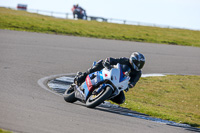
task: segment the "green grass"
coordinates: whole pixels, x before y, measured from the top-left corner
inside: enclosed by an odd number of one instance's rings
[[[4,130],[0,128],[0,133],[12,133],[12,132],[5,130]]]
[[[55,18],[27,12],[8,9],[4,8],[0,8],[0,29],[7,29],[25,31],[38,32],[47,33],[60,34],[78,36],[90,37],[110,39],[123,40],[134,41],[145,42],[158,43],[167,44],[180,45],[200,47],[200,31],[187,30],[181,29],[173,29],[153,27],[143,26],[126,25],[92,21],[76,20],[59,19]]]
[[[200,76],[166,76],[162,77],[155,77],[141,78],[141,79],[134,88],[130,89],[131,90],[126,93],[125,92],[126,98],[125,104],[123,104],[120,106],[128,108],[132,110],[147,114],[151,116],[161,118],[166,120],[175,121],[175,122],[188,124],[192,126],[200,128]]]

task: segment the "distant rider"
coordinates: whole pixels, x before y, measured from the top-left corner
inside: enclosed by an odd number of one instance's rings
[[[88,74],[98,71],[102,70],[104,67],[112,65],[116,65],[117,63],[121,64],[122,68],[122,71],[125,72],[128,70],[130,70],[129,73],[130,78],[129,83],[129,87],[125,90],[127,91],[130,89],[128,88],[133,88],[139,80],[142,74],[141,68],[142,69],[145,63],[145,59],[144,55],[138,52],[133,52],[130,57],[130,58],[123,57],[121,58],[111,58],[113,57],[106,58],[106,60],[105,61],[101,60],[96,63],[96,65],[91,68],[90,67],[87,71],[76,76],[74,80],[75,84],[76,84],[79,86],[84,82]],[[125,100],[125,96],[123,91],[121,91],[121,93],[117,96],[112,99],[111,100],[116,103],[120,104],[124,103]]]
[[[86,10],[81,7],[77,4],[78,5],[74,5],[72,9],[74,19],[75,18],[77,14],[77,18],[80,19],[84,19],[84,16],[86,20],[87,19]]]

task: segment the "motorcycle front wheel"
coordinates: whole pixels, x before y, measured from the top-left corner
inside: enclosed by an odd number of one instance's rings
[[[76,97],[75,96],[75,92],[73,87],[70,87],[70,88],[66,90],[64,94],[63,93],[64,99],[67,103],[68,102],[72,103],[77,101]]]
[[[95,95],[92,94],[87,100],[86,102],[86,106],[89,108],[93,108],[99,105],[103,102],[108,98],[110,97],[113,91],[112,88],[111,88],[108,86],[103,89],[102,90],[99,94]]]

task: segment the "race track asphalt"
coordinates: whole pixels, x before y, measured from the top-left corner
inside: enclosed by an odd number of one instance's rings
[[[175,133],[198,132],[191,128],[171,126],[133,117],[118,114],[98,107],[95,109],[90,109],[79,103],[71,104],[64,101],[62,97],[49,92],[39,86],[37,82],[41,78],[54,75],[69,73],[75,73],[78,71],[84,71],[91,67],[93,61],[97,61],[109,57],[128,57],[134,51],[138,51],[142,53],[146,56],[146,63],[142,73],[162,73],[185,74],[200,75],[200,48],[146,43],[123,41],[90,38],[56,35],[4,30],[0,30],[0,128],[22,133],[103,133]]]

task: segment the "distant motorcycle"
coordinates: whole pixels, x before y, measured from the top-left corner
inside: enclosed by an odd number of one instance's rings
[[[87,76],[85,81],[81,86],[77,86],[77,85],[73,83],[65,92],[64,95],[64,100],[71,103],[75,102],[78,100],[84,103],[85,103],[86,106],[90,108],[93,108],[99,105],[105,101],[115,97],[120,94],[121,91],[123,91],[128,88],[128,83],[130,78],[129,75],[130,70],[128,70],[125,72],[123,72],[120,64],[118,64],[114,66],[108,66],[101,70],[90,74]],[[94,64],[95,66],[95,61]]]
[[[87,20],[86,10],[85,10],[82,8],[76,5],[75,4],[73,8],[72,9],[74,19],[75,18]]]

